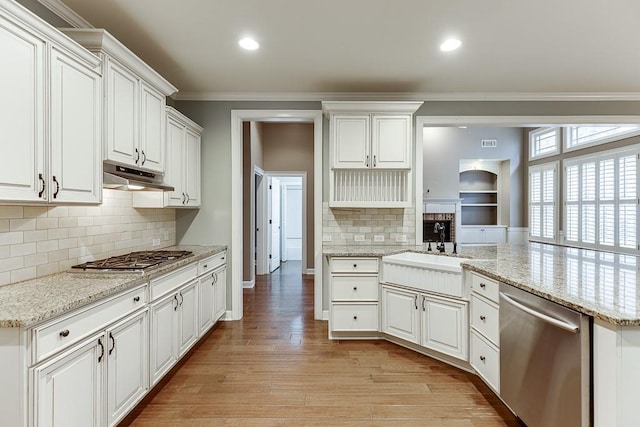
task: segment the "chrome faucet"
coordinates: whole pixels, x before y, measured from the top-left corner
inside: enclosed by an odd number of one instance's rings
[[[434,233],[439,233],[440,235],[440,243],[439,241],[437,245],[436,248],[441,253],[445,252],[445,242],[444,244],[445,236],[445,225],[437,222],[434,225]]]

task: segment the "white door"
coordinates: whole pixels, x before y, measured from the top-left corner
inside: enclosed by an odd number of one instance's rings
[[[100,334],[87,340],[82,344],[66,352],[33,370],[34,387],[31,389],[35,391],[34,402],[35,414],[34,427],[72,427],[99,426],[104,425],[102,409],[103,368],[106,358],[107,346],[104,335]]]
[[[198,282],[195,280],[182,288],[178,293],[179,304],[178,313],[178,357],[183,356],[197,340],[199,336],[198,331]]]
[[[415,343],[419,343],[419,324],[418,293],[392,288],[382,287],[382,330],[386,333]]]
[[[102,95],[100,75],[58,50],[52,48],[51,95],[51,179],[48,183],[49,200],[54,202],[97,203],[101,201],[102,149],[101,130],[101,107]]]
[[[274,177],[269,177],[269,211],[270,215],[269,224],[270,231],[269,234],[270,238],[269,251],[269,272],[272,272],[279,268],[281,259],[280,253],[281,241],[281,207],[280,198],[281,184],[279,179]]]
[[[45,67],[44,42],[3,19],[0,22],[0,51],[5,59],[0,67],[0,92],[4,98],[0,106],[0,127],[2,134],[0,140],[0,199],[6,201],[46,201],[46,181],[44,138],[45,125],[44,112],[44,73]]]
[[[150,352],[150,364],[151,386],[155,385],[171,368],[177,362],[176,339],[177,332],[176,327],[177,311],[179,303],[178,294],[173,294],[151,305]]]
[[[106,331],[106,343],[105,347],[107,362],[107,403],[108,425],[113,426],[133,408],[144,395],[149,388],[148,379],[149,372],[148,365],[148,310],[145,310],[123,321]]]
[[[140,156],[139,166],[143,168],[159,172],[164,172],[164,161],[165,145],[164,141],[165,103],[165,96],[143,82],[141,83],[140,112]]]
[[[283,221],[284,245],[283,254],[286,254],[286,259],[299,261],[302,260],[302,243],[303,239],[302,232],[302,188],[301,184],[289,184],[284,187],[286,196],[285,203],[283,203],[283,214],[285,217]]]

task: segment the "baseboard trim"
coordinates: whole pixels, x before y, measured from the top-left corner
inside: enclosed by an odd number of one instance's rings
[[[323,310],[322,315],[322,320],[328,321],[329,317],[329,310]]]
[[[255,286],[255,277],[253,280],[249,281],[243,281],[242,284],[243,288],[248,289],[254,288]]]
[[[304,273],[304,274],[311,275],[315,275],[315,269],[313,268],[307,268]]]

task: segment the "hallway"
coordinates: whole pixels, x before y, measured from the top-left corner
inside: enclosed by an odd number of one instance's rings
[[[313,276],[300,276],[300,262],[288,261],[271,275],[257,276],[255,289],[244,289],[244,319],[236,322],[219,322],[186,359],[121,425],[148,426],[449,426],[481,427],[518,425],[510,413],[477,377],[393,344],[381,341],[328,341],[327,336],[327,322],[313,320]]]

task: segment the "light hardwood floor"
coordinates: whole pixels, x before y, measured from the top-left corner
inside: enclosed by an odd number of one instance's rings
[[[244,318],[240,321],[219,323],[186,358],[121,424],[137,426],[462,426],[470,427],[517,426],[517,422],[510,412],[477,377],[407,349],[382,341],[328,341],[327,322],[313,320],[313,277],[300,275],[300,263],[289,261],[274,274],[258,277],[255,288],[244,291]]]

